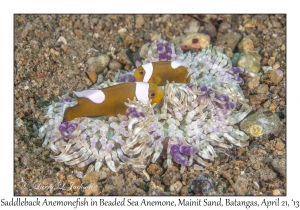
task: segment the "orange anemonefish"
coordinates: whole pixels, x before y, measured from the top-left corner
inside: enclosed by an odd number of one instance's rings
[[[112,86],[98,90],[85,90],[81,92],[74,92],[76,99],[78,103],[73,107],[66,108],[64,112],[64,116],[63,121],[69,121],[79,117],[88,117],[111,116],[115,116],[119,114],[125,115],[128,107],[123,103],[128,102],[128,97],[131,101],[135,97],[140,101],[145,104],[151,99],[153,101],[150,103],[159,103],[163,97],[164,94],[161,88],[154,84],[139,82],[135,82],[131,83],[124,83]]]
[[[170,82],[181,83],[189,83],[190,79],[189,75],[188,74],[188,68],[183,62],[176,60],[174,61],[162,61],[149,63],[139,66],[134,72],[134,76],[137,81],[141,81],[145,82],[154,83],[158,85],[165,85],[167,80]]]

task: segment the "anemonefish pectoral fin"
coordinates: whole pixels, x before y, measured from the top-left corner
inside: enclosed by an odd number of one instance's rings
[[[79,104],[81,102],[80,98],[87,98],[93,102],[98,104],[101,103],[105,100],[105,96],[103,92],[104,91],[98,90],[83,90],[85,91],[77,92],[73,91],[76,96],[76,99]]]
[[[157,85],[161,82],[161,78],[159,76],[155,76],[155,77],[154,81],[155,79],[154,83]]]
[[[155,77],[153,75],[153,77],[149,79],[148,83],[155,83]]]

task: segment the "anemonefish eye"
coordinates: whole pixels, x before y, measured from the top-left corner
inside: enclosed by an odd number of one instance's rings
[[[138,72],[142,75],[144,74],[144,71],[142,71]]]
[[[155,97],[156,94],[153,92],[151,93],[150,94],[151,97]]]

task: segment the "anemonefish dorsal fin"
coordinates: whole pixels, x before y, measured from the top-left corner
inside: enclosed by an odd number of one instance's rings
[[[135,92],[136,98],[142,102],[143,104],[147,104],[149,100],[148,94],[149,90],[149,83],[140,82],[136,82],[136,87]]]
[[[103,91],[99,90],[83,90],[85,91],[77,92],[73,91],[73,92],[76,96],[76,99],[78,103],[81,103],[82,99],[81,101],[82,98],[87,98],[93,102],[98,104],[102,103],[105,99],[105,93],[104,95]]]

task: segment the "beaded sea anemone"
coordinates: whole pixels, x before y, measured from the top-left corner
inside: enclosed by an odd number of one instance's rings
[[[143,64],[158,61],[169,61],[178,60],[184,63],[189,69],[190,83],[184,84],[171,82],[162,87],[164,91],[164,97],[159,104],[153,105],[149,102],[144,104],[137,100],[129,100],[126,104],[128,108],[126,114],[112,117],[101,117],[95,118],[81,117],[68,122],[62,122],[64,110],[68,107],[74,106],[77,102],[71,98],[63,98],[58,102],[54,102],[48,107],[48,111],[45,117],[49,119],[39,130],[39,138],[44,138],[43,146],[49,145],[51,150],[58,155],[51,156],[55,161],[63,162],[67,165],[78,164],[80,168],[95,162],[95,171],[99,170],[104,161],[112,171],[118,171],[125,164],[129,164],[133,167],[144,168],[150,162],[155,162],[161,155],[165,146],[167,153],[167,165],[171,166],[175,162],[181,165],[181,173],[188,166],[200,164],[208,167],[217,155],[216,148],[230,148],[234,145],[241,147],[245,146],[249,137],[243,132],[232,126],[244,119],[251,109],[240,87],[244,80],[238,74],[253,75],[244,69],[232,66],[230,59],[224,54],[220,48],[207,48],[198,53],[184,52],[177,46],[166,41],[160,40],[143,46],[135,63]],[[98,88],[114,85],[118,82],[131,82],[136,81],[130,72],[129,74],[120,74],[111,81],[104,82]]]

